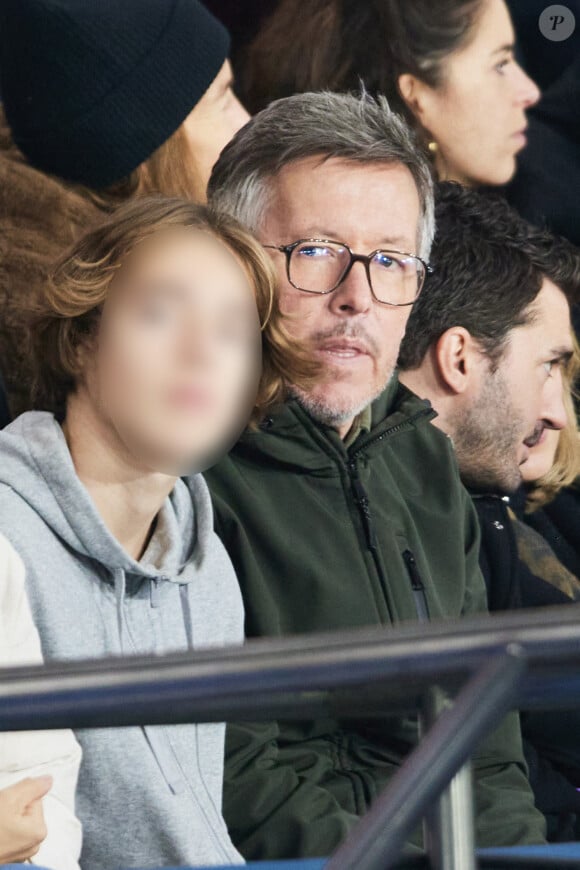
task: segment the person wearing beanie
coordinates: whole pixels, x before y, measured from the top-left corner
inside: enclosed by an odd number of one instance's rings
[[[77,236],[124,200],[157,192],[205,202],[207,180],[220,151],[249,117],[233,93],[228,32],[198,0],[101,0],[4,0],[0,6],[0,270],[0,376],[4,380],[11,417],[32,408],[31,371],[24,338],[30,309],[34,307],[52,264]]]

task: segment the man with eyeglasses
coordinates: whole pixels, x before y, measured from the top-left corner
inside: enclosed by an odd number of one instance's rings
[[[322,379],[307,392],[294,389],[290,400],[264,420],[258,432],[247,432],[229,455],[206,475],[214,496],[217,529],[234,563],[243,592],[248,636],[273,636],[460,616],[486,609],[484,583],[478,567],[479,533],[475,512],[460,482],[450,441],[430,423],[434,416],[430,406],[398,383],[395,367],[411,306],[421,292],[428,292],[428,260],[434,229],[431,171],[407,126],[381,99],[322,93],[297,95],[273,103],[250,122],[223,151],[210,180],[210,202],[249,224],[272,257],[279,276],[279,300],[293,338],[305,343],[321,367]],[[415,719],[394,718],[344,722],[331,718],[321,721],[235,725],[228,728],[224,812],[233,840],[247,859],[290,858],[328,854],[336,847],[391,778],[417,737]],[[544,821],[535,809],[526,774],[517,719],[510,715],[474,757],[478,844],[503,845],[543,842]]]

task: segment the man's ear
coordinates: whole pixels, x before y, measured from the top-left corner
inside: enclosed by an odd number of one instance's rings
[[[471,334],[463,327],[457,326],[449,329],[441,335],[435,346],[435,359],[439,376],[449,390],[457,395],[463,394],[472,386],[474,371],[481,354]]]

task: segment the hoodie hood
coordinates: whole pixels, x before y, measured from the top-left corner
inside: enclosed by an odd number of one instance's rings
[[[78,554],[94,559],[111,572],[120,570],[132,575],[159,578],[160,574],[181,584],[190,582],[194,575],[194,569],[201,565],[212,533],[212,509],[207,489],[201,475],[194,475],[186,483],[179,479],[160,512],[155,531],[145,553],[139,562],[131,558],[105,526],[88,492],[77,476],[62,429],[51,413],[31,411],[21,416],[0,433],[2,460],[0,467],[0,483],[10,487],[40,515],[56,535]]]
[[[0,467],[0,483],[10,487],[40,515],[55,534],[71,549],[80,555],[97,561],[111,574],[121,571],[133,577],[162,578],[182,584],[190,583],[202,563],[212,534],[212,510],[207,488],[201,475],[192,476],[187,483],[179,480],[161,509],[153,536],[141,560],[137,562],[125,551],[105,526],[87,490],[77,476],[62,428],[51,413],[43,412],[26,412],[0,433],[2,460]]]
[[[158,515],[155,530],[139,563],[127,553],[105,526],[88,492],[77,476],[63,431],[53,415],[47,412],[26,412],[0,433],[1,466],[0,483],[10,487],[42,518],[56,536],[74,553],[98,563],[104,569],[94,574],[96,580],[110,583],[113,587],[116,601],[118,635],[121,652],[128,652],[128,632],[125,598],[138,592],[144,581],[149,581],[149,594],[152,608],[162,606],[167,599],[172,584],[179,584],[182,611],[189,647],[194,647],[191,607],[187,586],[196,578],[210,546],[213,532],[213,513],[207,487],[201,475],[194,475],[185,482],[179,479]]]

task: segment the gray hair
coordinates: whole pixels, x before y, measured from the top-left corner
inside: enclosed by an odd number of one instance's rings
[[[434,235],[434,202],[432,174],[428,161],[406,122],[391,110],[385,97],[372,98],[367,94],[341,94],[323,91],[298,94],[275,101],[250,120],[224,149],[213,170],[208,189],[208,198],[213,206],[232,215],[254,232],[259,229],[268,204],[268,181],[289,163],[311,157],[340,158],[361,163],[401,163],[409,169],[415,181],[421,206],[421,218],[417,240],[419,257],[428,260]]]

